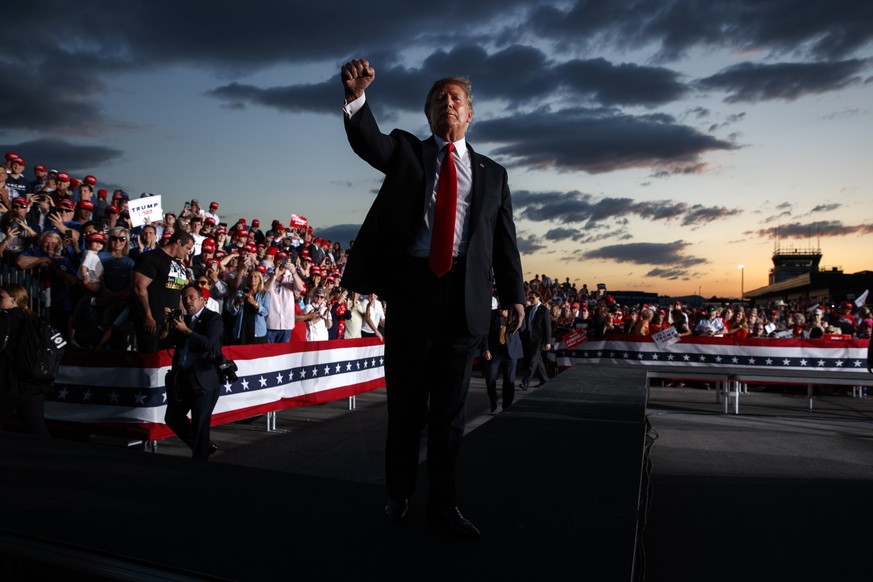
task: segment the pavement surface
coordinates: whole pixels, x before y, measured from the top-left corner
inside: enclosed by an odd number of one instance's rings
[[[156,455],[117,440],[83,443],[55,440],[47,448],[22,435],[0,435],[0,472],[12,476],[0,512],[0,580],[241,580],[315,574],[383,576],[413,572],[418,579],[568,579],[680,581],[756,579],[789,580],[870,580],[867,550],[873,540],[873,509],[868,499],[873,485],[873,399],[853,398],[842,389],[818,391],[811,413],[804,392],[793,388],[753,391],[741,397],[740,415],[724,414],[714,392],[700,388],[643,388],[639,370],[585,366],[572,369],[543,387],[520,392],[514,408],[490,414],[483,381],[475,373],[468,403],[468,428],[459,468],[463,512],[482,528],[483,539],[472,543],[437,534],[425,526],[423,499],[414,499],[412,523],[400,528],[387,527],[382,520],[385,407],[384,390],[359,395],[352,411],[347,400],[278,412],[276,431],[267,433],[265,416],[212,429],[220,450],[209,463],[195,464],[178,438],[160,441]]]
[[[844,389],[818,390],[811,413],[803,390],[777,388],[741,395],[740,416],[723,414],[713,392],[700,389],[652,388],[646,413],[656,437],[652,450],[653,477],[645,538],[644,579],[655,581],[686,580],[870,580],[873,575],[867,551],[873,542],[873,505],[869,502],[873,486],[873,399],[852,398]]]

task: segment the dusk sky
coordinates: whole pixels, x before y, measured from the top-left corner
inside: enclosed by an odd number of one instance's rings
[[[821,247],[824,265],[842,267],[847,274],[873,268],[873,2],[859,0],[595,1],[538,2],[530,0],[411,2],[172,2],[162,1],[19,2],[6,11],[0,46],[0,147],[25,157],[28,178],[37,162],[80,178],[93,173],[102,188],[162,194],[166,209],[179,211],[184,200],[219,201],[222,219],[287,220],[291,212],[308,217],[317,234],[346,243],[353,238],[383,178],[351,152],[342,128],[340,66],[351,58],[368,58],[377,76],[366,94],[385,133],[398,126],[427,138],[423,99],[433,80],[448,75],[466,75],[473,83],[474,117],[466,138],[475,149],[508,167],[524,270],[595,286],[669,294],[740,295],[742,263],[745,291],[766,285],[773,249]]]

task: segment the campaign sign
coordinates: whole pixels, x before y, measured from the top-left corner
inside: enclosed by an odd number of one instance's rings
[[[659,349],[678,342],[681,340],[675,327],[671,326],[652,335],[652,339]]]
[[[580,328],[573,331],[563,336],[562,340],[568,349],[572,349],[581,344],[587,341],[587,335],[585,330]]]
[[[289,221],[289,227],[294,228],[304,228],[307,226],[308,222],[306,218],[302,216],[294,214],[291,214]]]
[[[160,195],[155,195],[128,201],[128,208],[132,227],[142,226],[149,223],[161,221],[163,218],[162,204]]]

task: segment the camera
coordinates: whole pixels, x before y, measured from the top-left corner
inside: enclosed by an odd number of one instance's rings
[[[229,360],[222,354],[215,357],[220,377],[226,382],[232,383],[237,381],[238,377],[236,373],[239,370],[236,364],[233,360]]]
[[[180,318],[183,317],[183,312],[179,309],[172,309],[170,313],[170,318],[171,320],[175,320]]]

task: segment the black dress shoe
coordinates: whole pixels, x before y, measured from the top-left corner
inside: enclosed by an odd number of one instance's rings
[[[428,515],[428,520],[431,525],[439,527],[451,533],[471,539],[478,539],[480,536],[480,532],[470,520],[464,518],[457,506],[448,509],[436,510],[429,510]]]
[[[490,410],[491,412],[495,412],[497,408],[497,403],[496,399],[492,399],[490,402]]]
[[[211,456],[216,453],[219,449],[219,447],[213,442],[214,443],[210,443],[209,451],[208,452],[208,456]]]
[[[409,499],[403,499],[395,500],[391,499],[385,507],[385,513],[390,524],[401,524],[409,517]]]
[[[527,391],[528,389],[528,384],[524,382],[523,381],[520,385],[520,389],[524,391]]]

